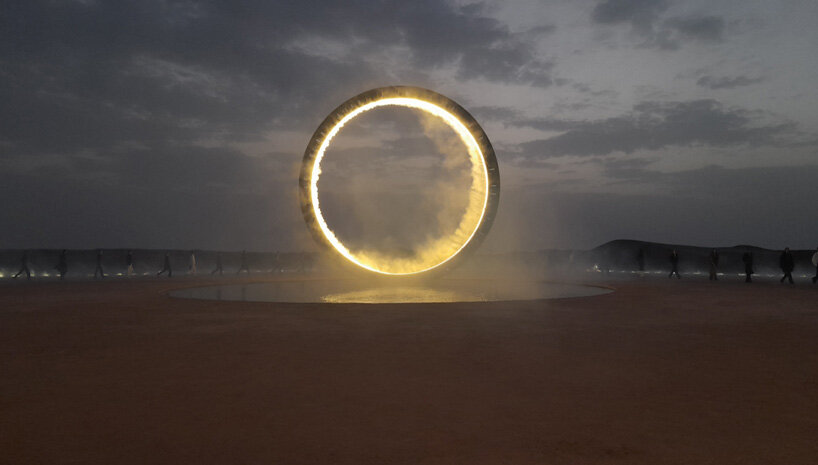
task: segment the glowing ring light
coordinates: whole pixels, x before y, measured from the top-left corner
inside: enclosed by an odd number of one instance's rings
[[[360,94],[346,101],[329,114],[314,133],[305,151],[299,181],[300,197],[302,212],[309,229],[317,242],[334,250],[351,262],[367,270],[387,275],[411,275],[441,268],[454,262],[476,248],[488,233],[497,210],[500,190],[499,171],[494,151],[486,134],[472,116],[458,104],[447,97],[426,89],[403,86],[393,86],[374,89]],[[400,106],[421,110],[439,118],[455,131],[467,149],[471,163],[472,182],[467,208],[455,232],[449,236],[434,239],[430,243],[421,245],[417,254],[411,258],[390,258],[371,251],[351,251],[339,241],[322,216],[318,193],[318,182],[321,172],[321,162],[330,143],[346,123],[362,113],[383,106]]]

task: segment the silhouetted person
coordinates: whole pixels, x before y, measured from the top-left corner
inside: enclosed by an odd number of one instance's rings
[[[791,284],[795,284],[791,273],[794,269],[794,259],[793,255],[787,246],[782,253],[779,260],[780,267],[784,274],[780,281],[782,284],[786,278]]]
[[[608,256],[608,252],[605,250],[597,250],[595,254],[594,258],[596,262],[595,265],[602,274],[608,275],[610,271],[609,269]]]
[[[679,280],[680,278],[678,270],[678,266],[679,258],[677,250],[674,249],[670,254],[671,270],[669,277],[670,279],[675,274]]]
[[[719,261],[719,255],[716,249],[712,249],[709,255],[709,280],[718,280],[717,276]]]
[[[59,255],[58,263],[55,268],[58,272],[61,280],[63,280],[68,268],[67,263],[67,252],[64,248]]]
[[[132,276],[134,272],[133,261],[133,256],[132,251],[128,250],[127,254],[126,255],[126,274],[128,277]]]
[[[222,258],[221,253],[219,252],[216,257],[216,268],[211,272],[211,276],[218,272],[221,275],[223,275]]]
[[[99,248],[97,252],[96,262],[96,266],[94,274],[94,278],[96,279],[98,274],[104,279],[105,276],[102,264],[103,251]]]
[[[746,251],[743,255],[742,258],[745,268],[745,273],[746,277],[745,282],[749,283],[752,282],[751,276],[754,274],[753,265],[753,256],[750,251]]]
[[[250,273],[249,268],[247,264],[246,257],[246,251],[243,250],[241,256],[241,262],[239,270],[238,269],[237,274],[239,274],[243,271],[246,271],[249,276]]]
[[[812,257],[812,262],[816,267],[816,274],[812,279],[813,284],[817,284],[815,283],[818,282],[818,247]]]
[[[195,251],[191,251],[190,257],[189,272],[190,274],[195,275],[197,274],[197,267],[196,260]]]
[[[157,277],[167,271],[169,279],[171,276],[172,278],[172,271],[170,258],[169,253],[166,253],[164,257],[163,268],[157,273]]]
[[[12,277],[16,279],[21,273],[25,272],[27,277],[27,281],[31,279],[31,273],[28,262],[28,252],[24,250],[21,260],[21,267],[17,274]]]
[[[645,270],[645,258],[644,251],[641,247],[638,251],[637,256],[637,261],[639,273],[639,276],[642,276]]]

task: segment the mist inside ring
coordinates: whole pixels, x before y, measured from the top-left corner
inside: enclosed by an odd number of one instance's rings
[[[417,108],[393,105],[371,108],[347,121],[327,145],[318,170],[320,177],[316,184],[316,191],[320,191],[320,212],[328,230],[340,244],[347,249],[351,260],[363,262],[380,271],[398,274],[416,272],[437,265],[457,253],[468,241],[482,219],[486,199],[485,168],[481,155],[472,136],[465,137],[439,116]]]

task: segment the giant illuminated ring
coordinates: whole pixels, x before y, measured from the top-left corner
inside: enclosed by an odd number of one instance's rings
[[[356,265],[373,272],[390,275],[410,275],[441,268],[452,263],[475,249],[488,233],[496,213],[499,202],[500,183],[498,167],[494,151],[486,134],[472,116],[458,104],[445,96],[423,88],[400,86],[373,89],[360,94],[346,101],[330,113],[313,134],[304,154],[299,181],[301,207],[306,223],[316,241],[331,248]],[[424,111],[441,119],[456,132],[467,149],[471,163],[472,183],[467,207],[455,232],[448,236],[433,239],[419,246],[415,256],[408,258],[392,258],[369,250],[351,251],[339,241],[322,216],[318,194],[318,182],[321,172],[321,162],[330,143],[346,123],[362,113],[382,106],[402,106]]]

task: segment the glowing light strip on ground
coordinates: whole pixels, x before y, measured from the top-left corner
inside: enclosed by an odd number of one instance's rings
[[[340,119],[327,134],[318,148],[310,178],[310,192],[312,207],[318,224],[325,237],[336,250],[346,258],[359,266],[374,272],[390,275],[406,275],[419,273],[439,267],[453,258],[471,241],[483,220],[489,197],[489,181],[488,170],[479,144],[467,127],[454,115],[443,108],[429,102],[415,98],[395,97],[373,101],[354,109]],[[460,245],[447,248],[454,249],[452,253],[447,253],[445,259],[427,263],[422,258],[420,264],[411,264],[412,260],[394,260],[398,265],[385,264],[365,253],[353,253],[339,241],[332,230],[328,227],[321,213],[318,192],[318,182],[321,172],[320,165],[326,150],[332,140],[346,123],[361,114],[375,108],[389,105],[402,106],[421,110],[440,118],[455,131],[466,146],[472,166],[472,182],[469,203],[457,230],[452,236],[458,235],[463,230],[468,236]],[[474,194],[479,194],[479,209],[473,204]],[[447,238],[442,238],[437,241],[443,247]]]

